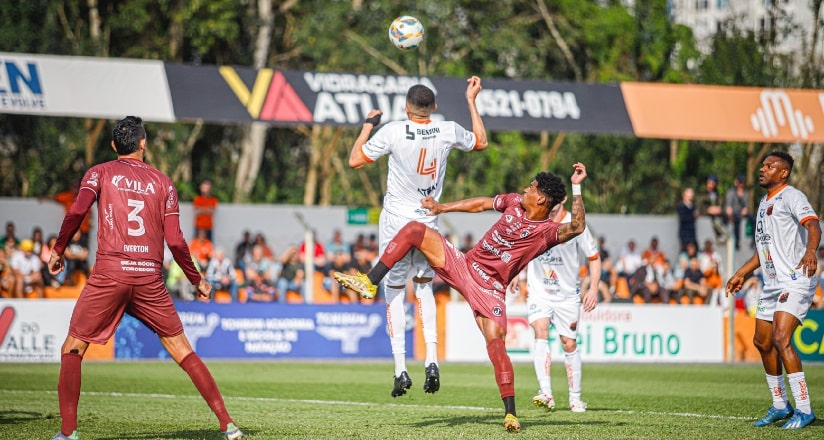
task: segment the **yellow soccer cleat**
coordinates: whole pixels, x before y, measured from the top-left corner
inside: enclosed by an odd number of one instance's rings
[[[521,426],[516,416],[510,414],[506,414],[504,421],[504,427],[507,432],[514,433],[520,433]]]
[[[375,297],[377,290],[377,286],[370,281],[367,275],[359,272],[355,275],[351,275],[338,272],[333,272],[333,277],[344,287],[352,290],[358,293],[362,297],[366,299],[371,299]]]

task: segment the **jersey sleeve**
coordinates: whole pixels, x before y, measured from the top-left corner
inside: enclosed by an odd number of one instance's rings
[[[393,123],[390,123],[381,128],[361,147],[362,153],[369,161],[373,162],[383,156],[391,153],[391,147],[393,143],[391,134],[394,130],[397,124]]]
[[[495,196],[493,200],[493,209],[499,212],[503,212],[510,206],[521,203],[521,195],[514,193],[510,193],[508,194],[500,194]]]
[[[456,143],[455,148],[464,151],[472,151],[475,147],[477,140],[474,132],[467,130],[457,123],[453,123],[455,134]]]
[[[799,224],[803,224],[811,220],[818,221],[818,217],[806,196],[803,192],[797,190],[792,192],[793,195],[791,203],[791,209]]]
[[[580,252],[590,261],[596,259],[599,255],[599,250],[597,241],[593,237],[588,227],[587,226],[577,240]]]

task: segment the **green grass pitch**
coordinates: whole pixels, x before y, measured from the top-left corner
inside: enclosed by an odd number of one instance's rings
[[[824,421],[798,431],[782,431],[779,425],[758,429],[751,425],[771,404],[761,365],[584,364],[583,397],[589,406],[587,413],[573,415],[568,408],[566,377],[562,361],[552,365],[553,388],[558,407],[551,414],[532,407],[531,400],[538,387],[531,364],[516,364],[516,399],[523,432],[511,435],[502,430],[503,410],[490,364],[441,363],[442,388],[436,395],[422,392],[424,368],[421,362],[409,361],[413,387],[406,396],[391,398],[393,368],[389,361],[365,362],[325,361],[228,362],[206,360],[222,391],[231,415],[251,439],[556,439],[769,439],[773,438],[824,439]],[[82,390],[79,409],[79,431],[82,439],[220,439],[217,421],[184,372],[172,362],[151,361],[147,362],[85,362]],[[48,439],[58,431],[60,422],[56,391],[59,364],[0,364],[0,439]],[[824,415],[824,365],[808,363],[805,367],[814,409]]]

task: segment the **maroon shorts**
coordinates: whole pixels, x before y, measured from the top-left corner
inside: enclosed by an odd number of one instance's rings
[[[160,336],[169,337],[181,334],[184,330],[180,319],[170,295],[161,277],[145,285],[131,285],[108,278],[95,271],[88,280],[77,301],[70,321],[69,334],[78,339],[91,343],[104,344],[111,338],[120,322],[125,311],[138,319]]]
[[[473,277],[471,263],[462,252],[457,249],[445,238],[441,237],[445,257],[444,266],[439,268],[433,267],[434,271],[441,277],[443,281],[458,291],[466,300],[476,316],[482,316],[490,319],[497,324],[506,332],[507,328],[507,320],[505,298],[505,293],[495,290],[491,286],[477,280]]]

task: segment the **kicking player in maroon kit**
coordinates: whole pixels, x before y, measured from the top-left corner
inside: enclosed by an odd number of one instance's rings
[[[573,164],[571,221],[562,225],[553,221],[548,217],[553,207],[566,198],[566,188],[560,177],[546,172],[539,173],[522,194],[500,194],[493,198],[481,197],[440,204],[429,196],[421,201],[431,216],[447,212],[478,212],[494,209],[502,213],[501,217],[475,246],[464,255],[438,232],[418,222],[411,222],[402,228],[389,244],[377,264],[366,274],[349,275],[335,272],[335,278],[343,285],[368,298],[373,297],[380,282],[397,261],[413,248],[420,250],[438,275],[449,285],[459,291],[467,301],[475,314],[476,321],[486,341],[488,354],[494,368],[496,381],[505,407],[504,428],[510,432],[519,432],[521,427],[516,415],[514,395],[514,372],[505,345],[507,322],[505,299],[506,285],[533,259],[555,245],[565,242],[582,233],[585,227],[585,213],[580,185],[586,179],[586,168],[582,163]]]
[[[116,123],[112,135],[112,147],[117,153],[118,159],[91,167],[83,177],[76,200],[64,218],[56,244],[52,250],[48,267],[51,274],[58,274],[66,265],[62,254],[93,203],[98,202],[97,254],[94,270],[77,301],[71,318],[68,335],[63,345],[58,386],[58,398],[62,421],[61,430],[53,439],[77,439],[77,410],[81,384],[81,362],[90,343],[104,344],[113,334],[125,311],[140,320],[158,335],[164,347],[190,378],[218,419],[221,431],[230,440],[246,438],[229,415],[220,392],[209,370],[191,347],[161,274],[165,241],[190,282],[196,285],[199,297],[210,298],[212,286],[203,279],[193,263],[179,224],[179,200],[172,180],[143,161],[146,144],[146,132],[139,117],[129,116]]]

